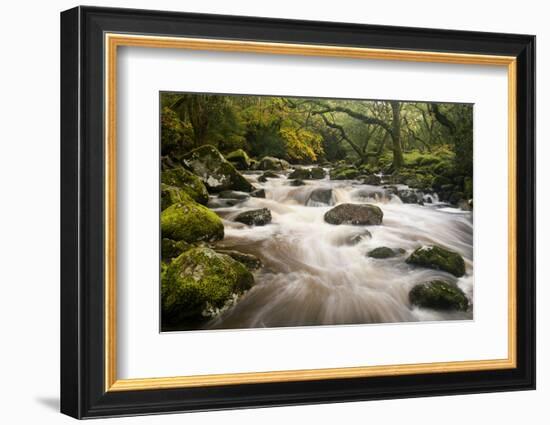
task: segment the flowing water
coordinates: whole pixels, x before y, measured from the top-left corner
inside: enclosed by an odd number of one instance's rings
[[[472,309],[466,312],[444,312],[417,308],[409,304],[408,293],[415,284],[438,278],[450,279],[450,275],[442,272],[408,265],[404,261],[414,249],[426,244],[436,244],[460,253],[466,261],[466,276],[454,280],[472,302],[473,290],[473,236],[472,213],[449,207],[437,201],[437,195],[432,196],[433,203],[423,205],[405,204],[396,196],[390,194],[381,186],[364,185],[356,181],[307,180],[305,186],[293,187],[285,175],[271,179],[264,183],[258,182],[259,174],[249,173],[246,177],[257,187],[265,189],[266,198],[251,198],[234,206],[213,208],[224,220],[225,238],[216,246],[253,254],[262,260],[264,267],[254,273],[255,283],[254,287],[208,324],[208,328],[239,328],[296,326],[472,319]],[[342,203],[367,203],[378,205],[384,213],[383,224],[376,226],[332,225],[324,222],[323,215],[335,205]],[[242,211],[259,208],[268,208],[272,215],[272,223],[265,226],[250,227],[230,220]],[[366,253],[380,246],[406,249],[406,254],[387,259],[367,258]],[[319,188],[332,189],[329,205],[310,199],[311,192]],[[354,236],[364,234],[366,228],[373,237],[363,237],[355,246],[348,243]]]

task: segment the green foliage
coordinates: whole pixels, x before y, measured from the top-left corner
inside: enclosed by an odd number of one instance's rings
[[[187,121],[181,121],[176,113],[168,107],[164,107],[162,110],[161,119],[161,151],[162,155],[167,155],[190,145],[192,138],[192,129],[190,125]]]
[[[298,129],[291,127],[281,129],[280,133],[282,138],[285,142],[286,152],[286,156],[291,160],[312,162],[317,160],[318,156],[322,151],[321,136],[311,131]]]
[[[348,164],[355,164],[365,174],[379,173],[390,174],[396,171],[408,171],[415,175],[414,180],[427,189],[435,177],[449,178],[455,186],[454,192],[472,196],[473,110],[472,105],[439,103],[289,98],[266,96],[246,96],[162,93],[161,139],[163,155],[168,155],[177,163],[191,149],[207,145],[213,146],[223,153],[240,169],[249,169],[254,161],[267,156],[303,164],[334,162],[344,159]]]
[[[330,171],[330,180],[346,180],[353,179],[359,176],[360,172],[357,168],[353,167],[343,166],[345,167],[341,167],[335,168]]]

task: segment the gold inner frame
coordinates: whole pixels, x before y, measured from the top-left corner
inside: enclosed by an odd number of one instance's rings
[[[434,52],[296,44],[149,36],[105,33],[105,247],[105,391],[123,391],[261,383],[364,377],[491,370],[515,368],[517,363],[516,354],[516,256],[517,252],[516,205],[516,80],[516,57]],[[204,375],[118,379],[116,369],[117,356],[116,291],[116,267],[117,263],[116,248],[116,192],[117,184],[116,179],[117,49],[122,46],[239,52],[271,54],[316,56],[399,61],[501,66],[506,67],[508,74],[508,358],[502,359],[353,367]]]

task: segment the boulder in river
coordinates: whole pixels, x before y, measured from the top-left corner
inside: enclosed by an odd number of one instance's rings
[[[280,178],[281,176],[273,171],[269,170],[267,170],[261,175],[267,178]]]
[[[312,191],[307,200],[306,205],[311,206],[328,205],[332,205],[332,188],[317,188]]]
[[[184,201],[176,203],[161,212],[161,227],[162,237],[177,241],[184,241],[188,243],[203,241],[214,241],[223,239],[224,235],[224,228],[221,219],[213,212],[207,208],[195,202],[187,196]]]
[[[248,193],[244,192],[229,190],[225,191],[223,191],[218,194],[219,198],[226,199],[232,199],[241,200],[243,201],[249,199],[250,195]]]
[[[258,164],[257,169],[262,170],[269,170],[282,171],[288,169],[290,165],[287,161],[278,158],[266,156],[261,159]]]
[[[311,177],[311,172],[309,169],[305,168],[296,168],[289,174],[288,178],[291,179],[310,179]]]
[[[251,198],[252,197],[261,198],[265,198],[266,196],[265,189],[257,189],[250,193]]]
[[[251,163],[251,161],[247,153],[242,149],[238,149],[227,154],[225,158],[234,165],[236,169],[241,170],[249,170]]]
[[[243,175],[239,173],[231,163],[227,161],[215,147],[210,145],[204,145],[189,152],[183,159],[184,164],[196,175],[203,181],[209,191],[214,192],[219,192],[225,190],[235,190],[249,192],[253,190],[253,186],[247,181]]]
[[[176,203],[184,201],[187,197],[184,191],[178,187],[174,186],[171,186],[161,183],[161,211]]]
[[[367,230],[366,229],[360,233],[352,235],[347,241],[347,245],[356,245],[365,239],[370,238],[368,239],[372,238],[372,234]]]
[[[238,222],[253,226],[262,226],[270,223],[272,219],[271,212],[268,208],[262,208],[261,209],[249,210],[241,213],[236,216],[233,220]]]
[[[405,250],[401,249],[402,248],[394,249],[387,247],[378,247],[368,252],[366,256],[377,259],[381,259],[392,258],[405,253]]]
[[[435,246],[424,246],[417,249],[410,255],[406,261],[409,264],[445,271],[457,277],[462,277],[465,273],[465,263],[463,258],[458,253],[433,245]]]
[[[315,167],[310,170],[311,178],[314,179],[324,179],[326,175],[326,171],[321,167]]]
[[[202,247],[197,247],[186,251],[173,260],[167,267],[162,276],[161,292],[163,324],[183,326],[187,324],[192,325],[208,320],[206,310],[221,309],[236,295],[241,294],[253,285],[254,279],[251,273],[244,265],[227,255],[217,253],[210,248]]]
[[[423,204],[423,198],[424,194],[422,192],[414,190],[415,189],[400,189],[402,190],[398,190],[397,195],[401,200],[403,203],[408,204]]]
[[[234,250],[217,249],[216,251],[221,254],[227,255],[231,257],[235,260],[241,263],[250,270],[256,270],[262,267],[262,263],[260,259],[254,255]]]
[[[280,178],[280,175],[272,171],[268,170],[258,177],[258,181],[263,182],[267,182],[267,179],[270,178]]]
[[[380,185],[381,183],[381,178],[378,176],[374,174],[370,174],[372,175],[367,175],[362,179],[363,183],[363,184],[370,185]]]
[[[211,209],[226,208],[231,207],[240,203],[244,201],[240,200],[234,199],[227,199],[215,197],[211,197],[207,205],[207,207]]]
[[[175,241],[167,238],[163,238],[161,242],[161,257],[162,261],[167,261],[178,256],[193,246],[184,241]]]
[[[290,181],[290,185],[293,186],[297,187],[298,186],[304,186],[305,184],[305,182],[301,179],[295,179]]]
[[[371,204],[355,204],[345,203],[337,206],[325,213],[324,220],[328,223],[338,225],[342,224],[361,225],[378,225],[382,223],[383,213],[379,207]]]
[[[462,290],[455,284],[439,280],[435,280],[415,285],[409,293],[409,301],[414,305],[425,308],[440,310],[450,310],[467,311],[469,304],[468,299]]]
[[[207,189],[199,177],[182,167],[168,169],[163,171],[161,175],[161,183],[167,186],[176,187],[183,191],[198,203],[205,205],[208,201],[208,193]]]

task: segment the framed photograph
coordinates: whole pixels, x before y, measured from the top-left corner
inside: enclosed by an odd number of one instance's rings
[[[61,357],[61,412],[80,418],[535,389],[535,36],[86,7],[78,7],[61,13],[61,190],[62,196]]]

